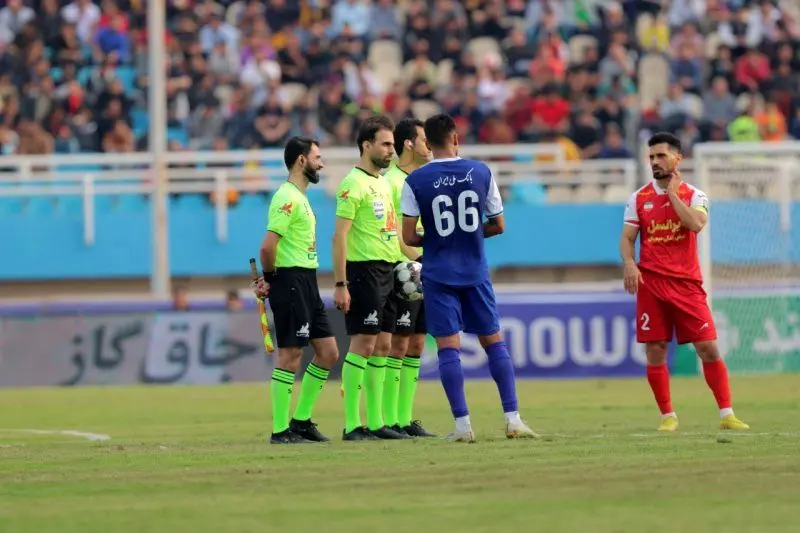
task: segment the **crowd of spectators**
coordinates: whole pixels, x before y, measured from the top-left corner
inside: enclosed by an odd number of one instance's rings
[[[167,73],[168,143],[171,150],[277,148],[291,134],[319,137],[325,145],[349,145],[362,118],[380,111],[396,119],[444,110],[455,116],[465,143],[559,142],[573,159],[631,157],[642,134],[657,128],[677,132],[688,147],[701,140],[777,140],[800,137],[800,101],[796,2],[779,0],[168,0],[165,68]],[[4,154],[128,152],[147,148],[148,33],[145,0],[5,0],[0,13],[0,148]]]

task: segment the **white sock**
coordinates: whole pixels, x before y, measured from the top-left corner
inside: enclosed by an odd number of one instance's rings
[[[456,431],[460,433],[465,433],[469,431],[471,426],[470,418],[468,414],[467,416],[459,417],[455,419]]]
[[[675,412],[671,412],[666,414],[661,415],[661,418],[664,419],[670,417],[677,418],[677,414]]]
[[[518,411],[511,411],[513,412],[508,412],[504,413],[504,416],[506,424],[518,422],[522,422]]]
[[[732,408],[722,408],[724,409],[720,409],[720,418],[723,418],[730,415],[733,415],[734,413]]]

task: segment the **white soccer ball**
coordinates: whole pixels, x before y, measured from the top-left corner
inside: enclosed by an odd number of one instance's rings
[[[399,297],[408,301],[417,301],[423,299],[421,276],[422,265],[415,261],[407,261],[399,264],[394,268],[395,278],[395,289]]]

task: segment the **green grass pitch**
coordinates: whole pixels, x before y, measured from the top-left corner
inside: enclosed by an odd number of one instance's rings
[[[431,440],[349,443],[340,441],[342,413],[337,382],[327,385],[316,415],[322,431],[335,438],[331,445],[273,446],[266,443],[270,421],[267,384],[206,387],[36,389],[0,391],[0,532],[314,532],[570,532],[589,533],[800,532],[800,375],[732,378],[736,413],[753,427],[750,433],[719,436],[717,407],[702,379],[673,379],[673,399],[681,424],[678,434],[657,435],[658,415],[645,380],[520,381],[521,411],[533,428],[545,435],[541,441],[509,441],[504,439],[496,392],[491,382],[471,382],[466,386],[479,443],[470,445]],[[451,421],[439,383],[425,383],[420,386],[417,414],[430,429],[443,433],[451,430]],[[74,435],[29,433],[33,430],[73,430],[110,435],[110,441],[92,441]]]

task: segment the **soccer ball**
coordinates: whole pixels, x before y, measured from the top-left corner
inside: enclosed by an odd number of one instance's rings
[[[395,278],[395,289],[399,297],[408,301],[417,301],[423,299],[421,275],[422,264],[415,261],[407,261],[399,264],[394,268]]]

